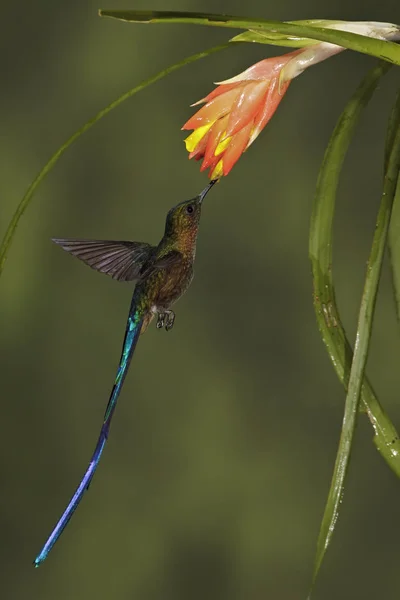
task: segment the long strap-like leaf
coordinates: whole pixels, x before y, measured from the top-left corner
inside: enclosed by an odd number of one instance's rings
[[[312,267],[314,291],[314,306],[320,332],[337,375],[347,391],[352,358],[352,350],[344,330],[336,302],[332,271],[332,237],[336,195],[341,168],[355,128],[363,109],[370,98],[380,79],[389,67],[383,64],[371,70],[363,81],[343,112],[332,135],[320,170],[311,218],[309,252]],[[400,478],[400,442],[395,428],[381,407],[372,387],[367,378],[364,378],[361,393],[361,399],[375,432],[374,443],[390,467]]]
[[[400,324],[400,196],[396,195],[393,208],[389,232],[389,249],[391,268],[392,280],[395,303],[397,318]],[[400,121],[400,100],[396,104],[391,116],[393,126],[389,127],[386,145],[387,150],[386,155],[386,167],[388,161],[390,152],[393,144],[393,137],[395,133],[395,123]]]
[[[246,29],[285,35],[298,38],[305,38],[328,42],[363,53],[368,54],[400,66],[400,47],[392,42],[380,40],[357,34],[332,29],[301,24],[297,22],[285,22],[220,14],[174,11],[115,10],[101,9],[99,15],[105,17],[110,17],[129,22],[144,23],[177,23],[229,28]]]
[[[341,324],[335,301],[331,270],[332,242],[332,223],[337,184],[344,157],[360,115],[388,66],[382,64],[370,71],[346,107],[340,118],[330,141],[319,176],[310,232],[310,253],[314,277],[314,301],[320,330],[338,374],[344,384],[348,386],[342,429],[331,485],[319,534],[313,579],[314,583],[333,533],[338,517],[351,450],[360,397],[363,401],[375,431],[374,443],[393,470],[400,476],[399,442],[396,430],[380,406],[368,381],[363,379],[367,359],[375,305],[384,251],[386,244],[390,218],[400,165],[400,126],[391,119],[390,126],[396,128],[395,134],[387,136],[392,140],[392,149],[388,159],[383,192],[369,260],[359,316],[353,360],[351,349]]]

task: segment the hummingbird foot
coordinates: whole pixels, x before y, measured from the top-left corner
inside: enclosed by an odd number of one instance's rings
[[[161,329],[165,327],[165,330],[168,331],[173,327],[175,319],[175,313],[171,310],[166,310],[163,312],[158,313],[158,317],[156,325],[158,329]]]
[[[157,329],[160,329],[164,327],[165,323],[166,314],[164,313],[158,313],[158,316],[156,325]]]
[[[175,314],[173,311],[169,310],[170,311],[166,311],[167,317],[166,321],[165,330],[168,331],[172,329],[174,325],[175,319]]]

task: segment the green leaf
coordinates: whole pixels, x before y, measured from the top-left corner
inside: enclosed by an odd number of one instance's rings
[[[400,102],[398,97],[390,114],[386,139],[385,150],[385,171],[387,170],[390,153],[392,152],[398,125],[400,121]],[[400,96],[400,90],[397,95]]]
[[[243,29],[249,29],[276,34],[281,34],[297,38],[306,38],[333,43],[356,51],[374,56],[400,66],[400,47],[392,42],[380,40],[357,34],[310,25],[310,23],[315,23],[315,20],[307,21],[305,25],[294,22],[285,22],[262,19],[249,19],[245,17],[227,15],[191,12],[171,11],[112,10],[100,9],[99,16],[115,18],[124,21],[140,23],[183,23],[208,26]]]
[[[384,187],[371,249],[359,315],[354,356],[352,361],[344,331],[341,331],[344,345],[341,350],[347,355],[347,368],[351,363],[342,429],[332,480],[318,538],[313,580],[314,584],[337,522],[352,445],[360,396],[362,397],[375,429],[376,446],[386,459],[393,457],[392,467],[398,456],[398,437],[395,433],[392,442],[386,436],[392,426],[373,395],[373,404],[371,408],[369,393],[373,391],[364,379],[364,372],[367,359],[376,299],[391,213],[400,166],[400,127],[397,127],[384,181]],[[387,70],[387,65],[381,65],[370,71],[346,107],[340,118],[330,141],[319,176],[313,214],[312,233],[310,240],[310,253],[316,285],[315,296],[321,291],[321,285],[330,285],[331,300],[334,304],[334,291],[331,278],[331,230],[334,202],[340,170],[356,123],[363,109],[369,100],[381,77]],[[324,303],[328,327],[338,327],[336,308],[332,313],[329,303]],[[334,351],[338,350],[328,335],[329,347]],[[320,305],[320,298],[315,298],[316,308]],[[318,256],[322,258],[323,265],[318,264]],[[328,233],[327,238],[323,236],[324,231]],[[373,414],[378,407],[380,412]]]
[[[320,333],[338,377],[347,391],[353,355],[351,347],[344,330],[336,302],[332,271],[332,249],[333,221],[337,189],[342,165],[353,134],[363,109],[369,100],[380,79],[390,66],[382,65],[371,70],[344,110],[334,131],[330,141],[320,170],[311,218],[309,252],[312,267],[314,291],[313,300]],[[374,429],[374,444],[392,470],[400,477],[400,442],[396,429],[382,408],[368,379],[364,377],[361,393],[362,406],[367,414]]]
[[[0,247],[0,276],[1,276],[10,246],[13,240],[17,227],[22,216],[29,205],[36,190],[40,184],[55,165],[64,152],[83,134],[110,112],[132,96],[159,80],[171,73],[189,64],[206,57],[216,52],[229,47],[229,42],[195,54],[188,57],[177,63],[170,66],[151,77],[145,80],[123,94],[99,112],[63,143],[61,147],[55,152],[30,185],[20,202],[10,222]]]
[[[289,36],[277,33],[258,31],[251,29],[230,39],[230,42],[248,42],[299,48],[305,47],[319,43],[318,40],[315,40],[307,38]],[[343,21],[332,21],[317,19],[312,20],[291,21],[287,23],[324,27],[329,25],[341,23]]]
[[[238,42],[257,43],[280,46],[299,48],[318,44],[318,40],[313,40],[306,38],[299,38],[287,36],[280,34],[276,34],[253,30],[251,29],[235,36],[228,41],[233,42]]]
[[[392,281],[397,319],[400,324],[400,198],[397,194],[394,203],[389,232],[389,252],[391,268]],[[393,108],[391,115],[391,120],[387,138],[386,167],[390,152],[393,146],[394,136],[397,127],[400,122],[400,99]]]

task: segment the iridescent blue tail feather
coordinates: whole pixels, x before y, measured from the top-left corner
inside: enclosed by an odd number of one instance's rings
[[[105,413],[103,423],[97,444],[88,467],[78,487],[63,514],[47,540],[41,551],[33,562],[36,568],[47,558],[48,554],[62,533],[80,502],[92,479],[99,462],[107,439],[112,418],[120,391],[127,373],[130,362],[139,337],[143,321],[143,316],[136,308],[134,301],[133,299],[128,318],[122,352],[115,381]]]

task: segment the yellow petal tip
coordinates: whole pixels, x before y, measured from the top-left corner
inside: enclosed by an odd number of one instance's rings
[[[229,136],[225,138],[224,139],[225,133],[220,137],[224,138],[218,144],[215,150],[214,155],[215,156],[217,156],[224,152],[228,146],[233,136]]]
[[[221,159],[217,164],[214,169],[211,175],[210,179],[218,179],[222,177],[223,175],[223,160]]]
[[[213,122],[199,127],[192,132],[184,141],[186,146],[186,150],[189,152],[193,152],[198,144],[214,123]]]

